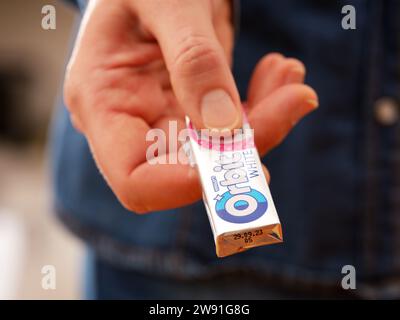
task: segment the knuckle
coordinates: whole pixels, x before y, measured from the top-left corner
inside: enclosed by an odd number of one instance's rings
[[[221,63],[221,54],[219,48],[215,46],[208,37],[190,34],[181,41],[178,49],[173,61],[172,68],[173,68],[172,73],[176,73],[180,75],[187,76],[196,75],[203,72],[213,70],[220,67]]]

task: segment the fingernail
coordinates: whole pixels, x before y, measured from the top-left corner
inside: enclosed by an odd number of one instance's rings
[[[319,104],[318,100],[316,99],[309,99],[305,101],[307,102],[307,104],[313,109],[314,109],[318,108]]]
[[[209,92],[203,96],[201,103],[201,115],[205,126],[210,129],[218,129],[218,130],[226,128],[231,129],[235,127],[240,118],[238,111],[233,102],[229,94],[222,89],[218,89]]]
[[[292,125],[295,126],[299,121],[301,119],[307,114],[318,108],[319,103],[317,99],[307,99],[302,106],[303,107],[298,109],[298,113],[294,115],[294,116],[291,120]]]
[[[305,69],[301,67],[295,67],[289,71],[286,77],[286,84],[295,83],[300,83],[304,81],[305,73]]]

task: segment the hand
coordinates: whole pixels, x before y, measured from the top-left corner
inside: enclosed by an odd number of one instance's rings
[[[167,131],[169,121],[178,120],[178,130],[185,127],[183,115],[187,114],[198,128],[223,129],[240,127],[242,122],[241,103],[230,68],[233,39],[230,4],[229,0],[112,0],[91,0],[81,25],[74,51],[67,69],[64,91],[65,101],[70,112],[73,125],[86,136],[95,160],[104,177],[120,201],[127,209],[140,213],[182,206],[200,200],[201,190],[196,170],[185,164],[170,164],[150,165],[146,160],[146,151],[150,143],[146,141],[146,133],[154,127]],[[257,147],[263,154],[281,141],[297,121],[317,106],[317,97],[314,91],[303,84],[305,68],[298,60],[285,58],[277,53],[264,58],[256,68],[249,87],[249,101],[245,104],[249,110],[249,120],[254,129]],[[169,157],[173,151],[167,150]]]

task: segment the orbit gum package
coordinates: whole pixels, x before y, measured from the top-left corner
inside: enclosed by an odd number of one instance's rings
[[[187,117],[186,121],[189,132],[190,149],[186,150],[192,165],[196,165],[199,173],[203,190],[203,199],[213,233],[216,246],[216,253],[218,257],[224,257],[258,246],[278,243],[283,241],[281,225],[274,205],[257,150],[254,144],[253,132],[245,116],[243,128],[236,130],[233,135],[220,136],[216,138],[211,134],[204,134],[204,130],[196,130]]]

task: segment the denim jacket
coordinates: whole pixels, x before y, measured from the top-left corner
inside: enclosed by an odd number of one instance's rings
[[[344,1],[296,0],[254,0],[240,2],[240,31],[236,40],[233,71],[241,96],[245,99],[248,82],[255,64],[266,53],[276,51],[302,60],[307,68],[306,80],[319,94],[320,108],[298,124],[285,141],[263,159],[272,174],[271,191],[283,226],[284,244],[255,248],[242,253],[221,259],[217,258],[211,230],[202,202],[187,207],[144,215],[135,215],[122,207],[96,168],[84,137],[72,128],[66,109],[60,107],[53,126],[52,145],[55,197],[55,204],[58,214],[68,227],[96,249],[98,254],[112,263],[143,272],[184,279],[208,277],[230,272],[244,272],[270,280],[278,279],[286,284],[332,288],[340,287],[343,265],[354,265],[357,273],[357,293],[369,297],[400,297],[400,25],[400,0],[348,0]],[[356,30],[344,30],[341,25],[343,5],[352,4],[356,10]]]

